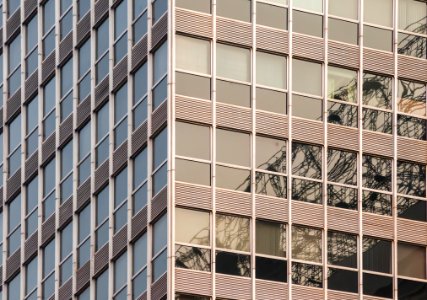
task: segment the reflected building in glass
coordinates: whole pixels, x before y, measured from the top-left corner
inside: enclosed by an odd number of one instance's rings
[[[427,300],[427,215],[426,180],[427,150],[427,0],[8,0],[0,1],[1,121],[0,236],[0,299],[146,300],[337,299],[379,299]]]

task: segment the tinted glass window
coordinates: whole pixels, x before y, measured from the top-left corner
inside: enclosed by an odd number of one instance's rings
[[[384,158],[365,155],[363,157],[363,186],[369,188],[380,190],[391,191],[391,171],[392,165],[391,159]]]
[[[257,2],[257,24],[286,30],[288,25],[288,13],[287,9],[263,3]]]
[[[167,43],[165,42],[154,52],[153,59],[153,83],[155,84],[166,74],[167,70]]]
[[[217,0],[217,15],[223,17],[235,19],[247,22],[250,22],[251,4],[251,0]]]
[[[154,138],[153,143],[153,165],[154,163],[153,169],[156,169],[163,161],[167,159],[167,129],[165,128]]]
[[[306,227],[298,226],[292,226],[292,258],[316,262],[322,262],[322,231],[315,229]]]
[[[287,88],[286,87],[286,58],[279,56],[262,52],[256,52],[257,66],[257,84],[283,89]]]
[[[304,12],[300,11],[294,10],[293,15],[294,20],[293,21],[293,29],[295,32],[314,36],[319,37],[323,37],[323,18],[322,16]]]
[[[287,95],[288,94],[268,89],[260,88],[256,88],[256,108],[262,110],[268,111],[276,113],[285,114],[287,113]]]
[[[211,79],[207,77],[199,76],[191,74],[179,72],[176,72],[176,93],[178,94],[196,98],[211,99]]]
[[[307,286],[322,288],[323,284],[322,282],[323,274],[323,270],[322,266],[303,263],[292,262],[292,283],[300,285]]]
[[[216,256],[216,272],[229,275],[250,277],[251,273],[250,256],[248,255],[217,251]]]
[[[363,269],[377,272],[386,273],[391,273],[392,267],[392,255],[391,242],[389,241],[365,237],[363,240]]]
[[[365,25],[364,28],[364,46],[367,47],[380,50],[391,52],[392,50],[392,46],[393,40],[392,31],[375,27]]]
[[[246,166],[250,166],[250,138],[249,134],[219,129],[218,128],[216,132],[217,138],[217,160],[220,162]],[[242,150],[236,153],[235,149],[239,149]]]
[[[328,289],[354,293],[358,293],[358,272],[332,268],[328,268]]]
[[[286,160],[287,154],[286,141],[270,138],[260,136],[256,136],[256,168],[260,169],[277,172],[286,173]]]
[[[206,40],[191,38],[185,36],[177,35],[176,38],[176,66],[178,69],[182,69],[196,72],[210,74],[210,66],[211,68],[210,60],[211,56],[210,51],[210,42]]]
[[[393,26],[393,0],[364,0],[364,21],[370,23],[391,27]],[[377,13],[381,11],[381,14]]]
[[[155,222],[153,226],[153,255],[155,255],[166,246],[167,242],[167,216],[163,215],[160,219]]]
[[[358,0],[329,0],[329,14],[352,19],[358,19]]]
[[[420,246],[403,243],[398,243],[398,275],[405,276],[424,279],[426,278],[426,249],[424,246]]]
[[[328,263],[341,266],[348,267],[357,268],[357,238],[356,236],[340,232],[328,231]]]
[[[322,68],[321,64],[305,61],[293,59],[293,90],[297,92],[305,93],[314,95],[321,96],[322,92]],[[310,84],[307,84],[307,74],[310,74]]]
[[[181,159],[176,159],[176,180],[181,181],[198,184],[205,185],[211,185],[211,175],[210,164],[203,163],[189,160]]]
[[[179,242],[195,244],[204,245],[209,245],[210,241],[210,224],[209,213],[200,211],[177,208],[176,211],[176,241]]]
[[[216,183],[217,187],[234,190],[237,190],[246,192],[250,192],[251,188],[250,184],[250,171],[248,170],[237,169],[218,165],[216,167],[216,175],[217,173]]]
[[[217,101],[230,104],[247,107],[251,107],[251,87],[248,85],[220,80],[216,80],[217,88]]]
[[[272,222],[257,220],[256,223],[256,253],[285,257],[286,257],[286,227],[284,224]]]
[[[210,131],[209,127],[205,126],[194,125],[189,123],[177,122],[176,125],[176,142],[177,140],[176,151],[177,155],[180,155],[205,159],[210,160]]]
[[[427,33],[427,18],[426,20],[427,3],[422,0],[398,0],[399,13],[398,11],[399,17],[398,19],[399,23],[399,29],[420,33]]]
[[[328,149],[328,178],[330,181],[347,184],[356,185],[357,183],[357,154],[355,153],[340,150]]]
[[[374,274],[364,273],[363,276],[363,293],[367,295],[379,297],[389,298],[393,298],[393,277],[387,277]]]
[[[278,260],[270,258],[256,256],[256,278],[258,279],[275,281],[282,282],[287,282],[287,262],[283,260]]]
[[[216,214],[216,247],[221,248],[250,252],[250,223],[249,219],[241,217],[226,215]]]
[[[357,72],[351,70],[328,66],[328,98],[344,101],[356,103],[357,101]]]
[[[321,147],[312,145],[305,144],[293,143],[292,148],[292,173],[295,175],[312,178],[319,179],[322,177],[321,171],[322,169],[321,165],[322,161],[322,151]]]
[[[423,197],[425,197],[426,191],[426,166],[424,165],[408,162],[398,161],[397,166],[397,189],[398,193],[402,193],[408,195]]]
[[[398,89],[398,108],[400,112],[421,116],[426,116],[426,86],[424,83],[420,83],[403,80],[399,80]]]
[[[208,13],[212,12],[211,11],[211,1],[209,0],[176,0],[176,4],[178,8],[179,7],[193,10]]]
[[[251,63],[250,50],[242,48],[227,45],[223,44],[217,44],[217,76],[222,77],[243,81],[249,82],[251,77],[250,70],[251,72]],[[225,1],[230,2],[229,0]]]

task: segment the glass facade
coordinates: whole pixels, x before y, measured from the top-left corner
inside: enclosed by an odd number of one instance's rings
[[[427,299],[427,200],[426,195],[427,137],[427,2],[423,0],[57,0],[40,1],[0,0],[2,35],[0,46],[0,175],[0,228],[0,299],[156,299],[197,300],[218,299]]]

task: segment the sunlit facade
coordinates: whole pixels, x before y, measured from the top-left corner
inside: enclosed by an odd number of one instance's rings
[[[155,300],[328,299],[388,299],[427,300],[427,215],[426,182],[427,148],[427,0],[2,0],[1,5],[1,140],[1,210],[1,299]]]

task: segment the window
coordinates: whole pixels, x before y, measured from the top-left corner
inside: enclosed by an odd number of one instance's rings
[[[292,258],[298,260],[309,261],[310,263],[295,261],[292,264],[292,281],[294,284],[317,287],[322,287],[322,266],[320,264],[322,260],[322,230],[299,226],[292,226]]]
[[[223,17],[234,19],[246,22],[251,22],[251,0],[218,0],[216,6],[217,4],[217,15]]]
[[[393,0],[364,0],[364,21],[366,22],[384,26],[389,27],[393,27]],[[381,14],[377,13],[381,10]]]
[[[43,58],[45,58],[51,54],[55,48],[55,0],[49,0],[44,3],[43,8],[43,36],[42,40],[43,44]]]
[[[397,211],[398,217],[413,220],[427,222],[427,202],[424,200],[405,197],[397,197]]]
[[[70,279],[73,273],[73,258],[72,254],[73,244],[73,236],[72,231],[73,223],[69,223],[60,233],[61,240],[60,245],[60,264],[59,268],[60,272],[60,281],[59,285],[61,286]]]
[[[270,3],[257,2],[256,4],[257,16],[257,24],[275,28],[287,30],[288,22],[288,12],[287,8],[275,5],[283,5],[287,1],[269,1]]]
[[[232,131],[217,129],[216,133],[217,137],[217,160],[220,162],[237,165],[245,166],[250,167],[250,136],[249,134]],[[242,149],[238,152],[234,151],[236,149]]]
[[[124,252],[114,263],[114,285],[113,292],[114,290],[114,295],[113,299],[126,299],[127,295],[127,276],[128,272],[127,271],[127,252]]]
[[[153,195],[155,195],[166,186],[167,182],[167,140],[168,136],[167,132],[167,128],[164,128],[158,135],[154,137],[153,142],[153,175],[152,173],[153,179]]]
[[[425,279],[426,277],[426,248],[423,246],[414,245],[400,242],[398,244],[398,276],[404,276]]]
[[[7,12],[9,17],[13,15],[15,11],[17,11],[20,7],[20,1],[18,0],[9,0],[7,5],[8,9]],[[18,281],[19,283],[19,280]]]
[[[26,238],[30,237],[38,228],[38,177],[33,178],[26,187],[26,203],[25,222],[25,226]]]
[[[168,66],[167,51],[167,42],[165,42],[153,53],[153,92],[152,90],[153,96],[153,112],[161,104],[166,100],[168,95],[167,86],[167,70]]]
[[[95,149],[96,155],[96,167],[100,166],[108,157],[109,153],[109,122],[105,122],[105,120],[109,120],[109,103],[105,103],[101,108],[96,114],[96,145]]]
[[[43,176],[43,221],[45,220],[53,214],[55,210],[55,181],[56,177],[55,170],[55,159],[53,159],[44,167]]]
[[[128,40],[127,35],[127,14],[128,10],[127,5],[128,0],[123,0],[114,10],[114,64],[117,64],[127,53]]]
[[[287,267],[286,260],[281,259],[286,257],[286,228],[284,224],[266,221],[256,220],[256,254],[257,252],[256,261],[256,278],[266,280],[285,282],[287,281]],[[275,258],[270,257],[275,255]]]
[[[322,95],[322,65],[317,63],[310,62],[301,60],[293,59],[293,91],[308,94],[320,96]],[[306,79],[306,74],[311,74],[310,80],[310,84],[307,84]]]
[[[256,171],[256,193],[283,198],[287,198],[287,181],[285,176],[281,176],[276,173],[286,173],[286,167],[287,147],[285,141],[276,139],[258,136],[256,138],[256,166],[260,171]]]
[[[424,83],[420,83],[403,80],[399,80],[398,89],[398,102],[397,104],[399,112],[398,119],[398,135],[410,138],[422,140],[426,140],[426,86]]]
[[[146,291],[147,287],[147,235],[143,234],[140,238],[137,239],[133,245],[133,275],[132,279],[133,285],[133,300],[139,299],[139,296]]]
[[[38,103],[38,96],[35,96],[26,106],[26,157],[29,158],[38,148],[38,110],[39,112]]]
[[[128,182],[127,175],[128,169],[126,168],[120,172],[114,179],[114,232],[116,232],[124,226],[127,222],[127,198],[128,188],[127,190]]]
[[[60,120],[62,122],[72,113],[73,109],[73,92],[72,94],[73,88],[73,59],[69,59],[66,63],[61,69],[61,85],[60,89],[61,97],[60,107],[61,111]]]
[[[107,19],[97,28],[96,35],[96,61],[95,65],[96,71],[96,84],[97,84],[108,75],[109,71],[109,57],[108,53],[109,45],[109,19]]]
[[[153,12],[153,19],[152,24],[154,24],[164,15],[168,8],[168,1],[164,0],[155,0],[152,2]]]
[[[77,4],[78,6],[78,20],[82,19],[88,12],[90,10],[90,6],[91,4],[90,0],[78,0]]]
[[[89,262],[90,258],[90,250],[91,246],[90,242],[91,224],[91,205],[87,205],[78,215],[78,243],[77,247],[78,263],[78,268],[80,268],[84,265]]]
[[[327,193],[328,191],[328,205],[343,208],[357,210],[358,202],[356,186],[357,184],[357,154],[355,153],[342,150],[328,149],[328,182],[338,183],[341,185],[328,184]]]
[[[43,253],[42,280],[42,300],[48,300],[54,294],[55,288],[55,261],[52,257],[56,257],[55,250],[55,240],[50,241],[43,249]]]
[[[137,128],[147,120],[147,87],[148,83],[147,70],[147,64],[145,63],[133,74],[133,112],[134,120],[133,129]]]
[[[9,171],[9,178],[21,167],[21,129],[22,131],[21,124],[21,114],[13,119],[9,125],[9,147],[8,151]]]
[[[60,40],[62,40],[71,32],[72,28],[72,0],[61,0],[60,5]]]
[[[21,196],[20,194],[12,200],[8,206],[8,231],[7,229],[8,237],[8,249],[7,256],[10,256],[21,247]]]
[[[133,160],[134,165],[133,166],[133,214],[135,214],[147,205],[147,178],[148,169],[147,150],[145,147]]]
[[[328,263],[332,265],[345,267],[357,269],[357,236],[342,232],[330,231],[328,233]]]
[[[128,111],[128,86],[126,82],[115,94],[114,99],[114,149],[116,149],[127,139],[128,131],[127,113]]]
[[[133,0],[133,42],[136,43],[147,33],[147,0]]]
[[[44,87],[43,92],[44,90],[43,101],[43,138],[44,140],[48,137],[54,132],[55,128],[55,117],[56,95],[56,87],[55,78],[52,78]]]
[[[386,274],[391,274],[392,256],[391,242],[384,240],[365,237],[363,239],[363,267],[364,271],[363,276],[363,280],[364,284],[363,289],[364,294],[374,296],[388,298],[392,298],[393,288],[392,277]],[[368,271],[378,272],[377,274],[373,274]],[[384,275],[379,275],[378,273],[384,273]]]
[[[78,70],[78,99],[79,103],[86,99],[90,95],[91,89],[90,66],[91,68],[91,41],[89,38],[78,50],[78,57],[79,61]]]
[[[37,299],[37,293],[38,273],[39,275],[38,268],[38,258],[36,257],[29,262],[26,267],[25,278],[25,299]],[[19,291],[19,287],[17,287],[18,289]]]
[[[427,46],[427,23],[426,19],[427,3],[421,0],[399,0],[398,7],[399,9],[398,14],[398,27],[400,31],[410,32],[412,34],[402,33],[398,34],[399,41],[398,42],[398,53],[412,56],[420,58],[427,58],[427,54],[426,50]]]
[[[20,67],[21,59],[21,34],[15,37],[8,47],[9,51],[8,77],[9,90],[8,92],[10,96],[17,92],[20,87],[21,83],[21,65]]]
[[[176,2],[176,6],[182,8],[193,10],[206,13],[211,13],[211,0],[177,0]]]
[[[8,300],[20,300],[21,298],[21,292],[20,294],[21,288],[20,283],[21,279],[21,276],[19,272],[8,284]]]
[[[390,52],[392,51],[393,43],[393,38],[392,31],[390,30],[365,25],[363,29],[364,31],[364,46],[371,48]]]
[[[166,272],[167,268],[167,217],[168,216],[164,215],[158,219],[153,225],[153,246],[152,250],[153,256],[152,263],[153,269],[152,267],[153,273],[153,283],[162,275]]]
[[[294,143],[292,146],[292,172],[294,176],[309,178],[309,180],[297,178],[293,178],[292,183],[292,199],[314,203],[321,204],[322,200],[321,194],[322,184],[320,180],[322,176],[321,164],[322,160],[322,151],[321,147],[311,145]]]
[[[217,87],[217,101],[230,104],[247,107],[251,107],[251,89],[250,85],[233,82],[226,81],[217,79],[216,81]]]
[[[286,75],[286,58],[279,56],[258,51],[256,54],[257,64],[257,84],[271,87],[281,89],[286,89],[286,84],[287,80]]]
[[[176,257],[175,261],[176,267],[204,271],[211,271],[210,263],[210,248],[206,248],[210,246],[210,222],[209,213],[200,211],[176,208],[176,241],[181,244],[176,244]],[[198,245],[196,247],[192,245]],[[191,246],[187,244],[192,244]]]
[[[33,74],[36,69],[37,69],[38,65],[38,15],[36,14],[28,23],[26,26],[26,49],[25,53],[26,57],[25,59],[26,67],[26,78]]]
[[[210,42],[205,40],[187,37],[181,35],[177,35],[176,38],[176,68],[190,71],[200,73],[209,74],[211,73],[210,66],[211,68],[210,60],[211,56],[210,51]]]
[[[397,166],[397,192],[405,195],[421,197],[425,197],[426,193],[426,166],[419,164],[410,162],[398,161]]]
[[[303,34],[310,35],[321,38],[323,37],[323,16],[305,12],[294,10],[293,15],[294,21],[293,28],[294,32]]]
[[[60,178],[61,182],[60,185],[61,193],[60,204],[61,204],[70,199],[71,199],[73,191],[73,160],[74,162],[73,155],[73,141],[69,141],[64,147],[61,151],[61,174]]]
[[[358,18],[358,0],[329,0],[329,13],[330,15],[334,15],[340,17],[357,20]]]
[[[223,44],[217,44],[217,76],[245,82],[250,82],[251,63],[250,50],[242,48],[227,45]]]
[[[98,278],[97,276],[95,283],[96,283],[95,296],[96,300],[99,300],[108,299],[109,289],[108,272],[109,274],[108,269],[102,273]]]
[[[243,169],[239,169],[223,166],[217,164],[216,168],[216,172],[217,176],[216,181],[217,187],[227,189],[240,191],[247,192],[251,192],[251,181],[250,171]]]
[[[250,251],[250,221],[248,218],[226,215],[216,214],[216,247],[224,249],[227,251],[222,251],[218,250],[216,254],[216,272],[230,275],[250,277],[250,255],[230,252],[234,250],[248,252]]]
[[[91,170],[91,151],[90,153],[91,147],[91,124],[89,121],[78,133],[79,142],[78,155],[78,187],[83,183],[89,178]]]
[[[109,238],[109,186],[106,186],[96,197],[96,204],[95,237],[95,251],[100,249],[108,242]]]
[[[293,0],[294,9],[295,8],[307,10],[310,10],[315,12],[322,13],[323,11],[323,7],[322,0]]]
[[[287,94],[283,92],[268,89],[264,88],[256,88],[256,108],[262,110],[268,111],[281,114],[287,114]],[[250,98],[249,94],[246,99]]]

